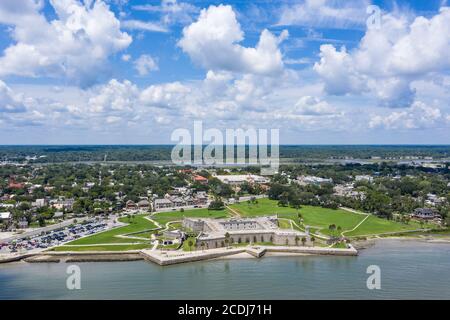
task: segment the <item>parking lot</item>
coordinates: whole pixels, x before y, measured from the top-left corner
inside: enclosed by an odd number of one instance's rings
[[[24,253],[61,245],[84,236],[86,236],[106,230],[110,228],[109,220],[97,221],[93,219],[84,222],[75,224],[50,231],[44,231],[39,234],[21,239],[13,240],[9,242],[0,242],[0,254],[19,253],[17,252]]]

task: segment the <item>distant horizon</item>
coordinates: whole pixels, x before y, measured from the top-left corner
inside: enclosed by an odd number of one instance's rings
[[[66,147],[64,146],[73,147],[81,146],[84,147],[118,147],[122,146],[127,147],[136,147],[143,146],[141,147],[154,146],[169,146],[173,147],[178,144],[0,144],[0,148],[5,147]],[[326,147],[337,147],[341,146],[344,147],[348,146],[363,147],[450,147],[450,144],[279,144],[280,147],[287,147],[291,146],[296,147],[309,147],[313,146]],[[252,146],[247,144],[245,145],[233,145],[236,146]],[[208,144],[204,144],[201,146],[208,146]],[[191,146],[195,146],[195,144],[191,144]],[[272,145],[268,144],[269,148]],[[224,145],[225,147],[229,145]]]

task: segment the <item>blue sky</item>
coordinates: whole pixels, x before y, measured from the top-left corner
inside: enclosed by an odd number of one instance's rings
[[[332,0],[278,1],[84,0],[1,0],[0,6],[0,144],[143,144],[170,143],[171,133],[178,128],[192,129],[194,121],[203,120],[205,128],[227,129],[252,128],[280,129],[280,143],[299,144],[413,144],[417,143],[448,144],[450,133],[450,57],[450,12],[445,1],[344,1]],[[374,16],[376,24],[368,27],[367,20]],[[372,4],[381,11],[367,11]]]

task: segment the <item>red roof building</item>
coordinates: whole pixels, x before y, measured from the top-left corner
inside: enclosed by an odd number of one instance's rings
[[[11,179],[10,177],[9,182],[8,188],[13,189],[23,189],[25,185],[22,183],[17,183],[12,177]]]
[[[199,175],[195,175],[193,178],[195,182],[198,182],[202,184],[206,184],[208,183],[208,179],[204,177]]]

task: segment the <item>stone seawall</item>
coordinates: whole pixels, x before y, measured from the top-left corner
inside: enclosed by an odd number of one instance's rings
[[[272,246],[248,246],[237,248],[221,248],[195,251],[191,252],[177,251],[145,250],[134,250],[118,252],[114,251],[108,251],[98,252],[94,251],[76,252],[49,252],[32,253],[0,258],[0,263],[5,263],[23,260],[32,263],[55,262],[103,262],[147,260],[160,265],[167,265],[191,262],[214,259],[237,254],[246,253],[250,257],[261,258],[267,253],[305,254],[316,255],[331,255],[356,256],[359,252],[352,246],[346,249],[315,247]]]
[[[278,252],[295,253],[299,253],[315,255],[335,255],[350,256],[354,256],[358,255],[358,251],[353,247],[345,249],[332,248],[312,247],[301,247],[271,246],[264,247],[267,252]]]
[[[145,259],[163,266],[167,265],[183,263],[207,260],[213,259],[245,252],[245,249],[236,249],[212,249],[203,251],[185,252],[177,252],[169,253],[165,254],[157,251],[147,250],[142,250],[141,253]]]
[[[141,253],[144,257],[147,260],[163,266],[167,265],[192,262],[213,259],[237,254],[242,253],[246,253],[256,258],[262,258],[266,252],[271,252],[291,254],[329,255],[355,256],[359,253],[355,248],[351,247],[346,249],[331,248],[311,247],[299,247],[277,246],[248,246],[250,247],[238,248],[227,248],[211,249],[202,251],[186,252],[182,252],[178,251],[174,252],[166,252],[147,250],[142,250]]]

